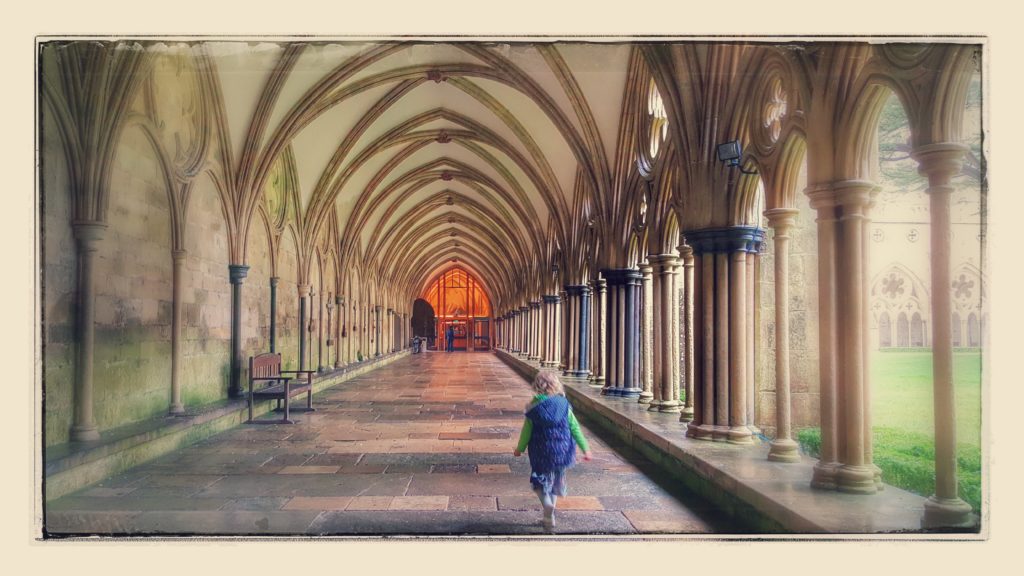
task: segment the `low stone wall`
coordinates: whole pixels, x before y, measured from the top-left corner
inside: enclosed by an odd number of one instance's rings
[[[895,534],[921,531],[920,522],[926,498],[888,485],[877,494],[866,496],[816,490],[809,487],[814,460],[805,456],[797,463],[767,462],[768,443],[743,446],[685,438],[685,423],[678,422],[678,414],[651,413],[638,402],[600,396],[600,390],[579,379],[562,377],[566,393],[577,413],[586,420],[611,433],[642,454],[737,523],[763,533]],[[533,379],[541,367],[499,350],[497,356],[526,379]]]
[[[43,482],[45,498],[49,500],[58,498],[178,449],[182,448],[246,422],[248,418],[247,402],[243,399],[224,401],[203,407],[185,416],[154,419],[107,432],[98,443],[87,445],[65,444],[44,449],[45,467]],[[406,350],[371,359],[316,376],[313,384],[314,394],[372,370],[389,364],[409,354]],[[275,404],[274,400],[255,403],[254,417],[268,414]]]

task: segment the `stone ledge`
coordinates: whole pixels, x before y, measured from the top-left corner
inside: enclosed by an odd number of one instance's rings
[[[645,405],[625,399],[601,396],[599,388],[588,385],[584,379],[561,377],[566,393],[578,413],[614,434],[738,522],[749,525],[762,532],[779,533],[894,534],[924,534],[920,524],[926,498],[891,486],[874,495],[864,496],[812,489],[809,485],[815,460],[805,456],[797,463],[787,464],[767,461],[768,443],[743,446],[685,438],[685,424],[678,421],[679,415],[647,412]],[[527,379],[532,379],[542,368],[497,349],[498,357]],[[959,532],[958,538],[982,539],[976,528]]]
[[[248,415],[246,399],[230,399],[191,409],[183,416],[166,416],[152,419],[103,432],[100,440],[86,443],[74,442],[44,448],[44,491],[46,500],[55,499],[175,450],[189,445],[246,422]],[[388,364],[409,354],[408,349],[315,375],[313,383],[314,394],[371,370]],[[274,405],[273,400],[254,404],[254,418],[269,413]]]

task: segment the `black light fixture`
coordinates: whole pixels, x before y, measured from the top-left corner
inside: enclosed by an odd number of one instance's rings
[[[756,175],[757,171],[747,171],[741,166],[740,161],[742,154],[742,148],[739,140],[734,140],[717,145],[717,154],[719,161],[724,162],[727,167],[738,167],[741,173],[749,175]]]

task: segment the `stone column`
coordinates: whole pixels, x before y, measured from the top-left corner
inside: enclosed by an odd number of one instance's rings
[[[317,343],[317,372],[320,373],[324,372],[323,355],[323,328],[324,330],[323,313],[324,309],[323,302],[323,289],[316,295],[318,296],[317,303],[318,308],[316,317],[317,321],[316,331],[318,340]]]
[[[746,289],[746,260],[747,252],[743,250],[735,250],[730,254],[729,315],[729,345],[730,373],[729,383],[731,403],[729,414],[730,422],[729,443],[748,444],[752,442],[750,430],[746,427],[746,403],[747,397],[746,384],[746,318],[747,314]]]
[[[605,349],[606,371],[606,380],[602,389],[602,394],[613,394],[620,381],[618,369],[619,364],[618,349],[618,314],[619,306],[618,293],[619,285],[608,280],[608,275],[604,272],[608,290],[606,298],[605,316],[606,322],[606,344]]]
[[[642,312],[641,333],[640,338],[642,343],[641,362],[641,391],[638,397],[638,402],[645,404],[650,403],[656,397],[652,390],[655,384],[653,360],[654,330],[652,268],[651,264],[643,263],[639,267],[642,278]]]
[[[541,358],[541,301],[533,301],[529,304],[531,309],[530,312],[532,326],[531,327],[531,347],[529,360],[539,361]]]
[[[805,192],[809,198],[811,208],[816,210],[818,266],[819,326],[819,368],[820,374],[819,411],[821,434],[821,446],[819,460],[814,467],[811,486],[820,489],[835,489],[839,464],[838,425],[837,343],[835,330],[836,314],[836,248],[835,241],[836,207],[834,192],[829,184],[809,186]]]
[[[606,329],[607,325],[606,302],[606,282],[602,277],[594,282],[594,302],[595,312],[593,320],[596,331],[595,354],[592,371],[591,384],[598,386],[603,386],[605,381],[606,368]]]
[[[550,357],[549,350],[551,339],[550,333],[551,325],[551,320],[550,305],[547,295],[541,295],[540,324],[539,330],[540,334],[540,351],[539,358],[541,367],[547,366]]]
[[[675,283],[675,270],[677,258],[674,254],[666,254],[659,257],[660,268],[659,289],[660,293],[662,325],[661,334],[662,341],[657,346],[660,356],[660,380],[661,401],[657,407],[659,412],[676,413],[681,411],[678,387],[678,333],[676,327],[678,320],[678,301]]]
[[[374,305],[374,316],[375,322],[374,326],[375,334],[375,356],[381,356],[381,317],[382,305]]]
[[[755,418],[756,398],[755,382],[756,370],[755,319],[759,318],[755,299],[756,281],[756,261],[759,252],[760,246],[752,244],[746,255],[746,371],[745,377],[747,394],[746,403],[746,423],[752,434],[760,434],[761,430],[757,427]]]
[[[334,369],[340,368],[343,364],[341,357],[341,337],[344,313],[343,300],[341,296],[336,294],[334,298],[335,308],[337,311],[334,328],[335,356]],[[272,299],[276,293],[272,288]],[[276,286],[276,282],[272,282],[272,286]],[[277,306],[275,302],[272,311]],[[271,333],[273,334],[273,329]]]
[[[269,279],[270,291],[270,312],[269,335],[269,352],[272,353],[276,352],[276,329],[277,325],[276,321],[277,313],[277,286],[280,278],[275,276]]]
[[[871,432],[870,425],[865,422],[865,390],[869,385],[868,374],[864,372],[866,352],[864,345],[866,295],[863,290],[863,250],[864,220],[874,187],[873,183],[864,181],[843,181],[835,184],[836,197],[841,208],[839,223],[839,260],[841,264],[838,276],[839,299],[837,308],[840,330],[840,358],[843,406],[844,410],[845,454],[836,479],[839,491],[861,494],[875,494],[874,471],[865,451],[865,438]]]
[[[578,329],[579,337],[579,345],[578,362],[576,376],[578,377],[585,378],[589,376],[590,328],[590,289],[586,284],[578,286],[579,294],[578,293],[579,306],[579,325]]]
[[[713,326],[715,307],[714,303],[715,257],[713,253],[703,254],[695,251],[695,285],[699,281],[700,291],[695,300],[695,327],[699,327],[699,332],[695,332],[694,350],[700,356],[695,359],[695,390],[700,389],[696,394],[701,400],[695,400],[694,418],[687,426],[687,436],[701,440],[711,440],[713,436],[715,418],[714,401],[715,361],[714,354],[714,330]]]
[[[187,254],[185,250],[172,250],[172,257],[173,266],[172,273],[172,315],[171,338],[171,400],[169,408],[169,414],[176,415],[184,413],[184,407],[181,398],[180,371],[181,363],[181,341],[183,296],[182,283],[182,269]]]
[[[307,336],[307,321],[308,301],[310,297],[311,286],[308,284],[299,284],[297,287],[299,298],[299,370],[307,370],[306,360]]]
[[[665,255],[649,255],[648,260],[653,266],[653,278],[648,287],[645,274],[645,290],[648,306],[652,311],[652,339],[651,346],[653,354],[652,363],[652,386],[649,411],[658,411],[661,405],[667,397],[664,388],[666,357],[669,353],[665,347],[670,320],[666,316],[666,306],[664,286]],[[643,393],[639,402],[644,402]]]
[[[922,526],[930,527],[971,525],[974,521],[970,506],[959,497],[956,461],[956,418],[952,352],[950,246],[951,232],[950,211],[951,181],[962,169],[962,158],[968,147],[953,143],[939,143],[919,147],[912,154],[919,163],[919,171],[929,179],[930,211],[933,373],[935,438],[935,493],[926,500]]]
[[[93,416],[93,379],[95,316],[94,261],[97,245],[104,237],[108,224],[96,221],[77,221],[72,224],[78,250],[77,307],[76,338],[78,345],[75,378],[75,397],[73,422],[70,432],[70,441],[87,441],[98,440],[100,436]]]
[[[229,265],[229,280],[232,286],[231,331],[231,351],[229,389],[229,397],[236,398],[243,396],[241,380],[243,360],[242,356],[241,335],[241,311],[242,285],[250,267],[243,265]]]
[[[789,244],[789,232],[795,223],[798,210],[789,208],[776,208],[766,212],[769,224],[774,230],[775,333],[776,345],[776,437],[772,442],[768,456],[769,460],[783,462],[799,462],[800,457],[797,443],[791,437],[790,359],[789,354],[790,331],[789,326],[789,270],[788,266]]]
[[[683,260],[683,294],[684,301],[682,321],[679,328],[683,331],[684,351],[683,375],[685,394],[685,402],[681,412],[680,420],[684,422],[692,421],[694,416],[695,386],[694,309],[695,302],[694,293],[694,277],[695,271],[693,251],[689,246],[681,245],[678,248]]]

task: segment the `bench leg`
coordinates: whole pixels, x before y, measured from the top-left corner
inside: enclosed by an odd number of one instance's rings
[[[284,392],[285,392],[283,400],[284,404],[284,413],[282,423],[290,424],[294,423],[290,418],[290,387],[288,382],[285,382]]]

